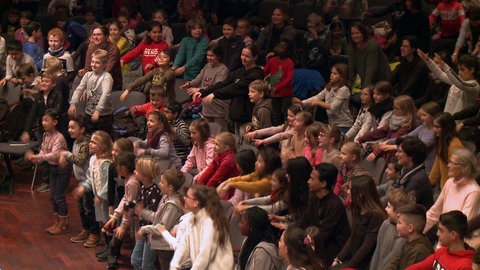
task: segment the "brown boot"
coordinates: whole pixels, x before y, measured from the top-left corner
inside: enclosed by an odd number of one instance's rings
[[[96,233],[97,234],[91,233],[90,234],[88,238],[84,243],[84,247],[89,248],[97,246],[102,244],[100,240],[100,234]]]
[[[74,243],[82,243],[86,241],[89,237],[89,231],[82,229],[82,231],[78,235],[71,238],[70,241]]]
[[[59,216],[60,221],[58,225],[56,227],[49,231],[50,234],[55,235],[64,234],[69,232],[70,231],[69,226],[68,216]]]
[[[54,214],[53,225],[47,228],[45,231],[48,232],[54,228],[57,227],[60,221],[59,216],[56,214]]]

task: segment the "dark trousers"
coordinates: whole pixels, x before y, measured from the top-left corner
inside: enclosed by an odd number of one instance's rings
[[[91,115],[87,115],[87,129],[90,134],[98,130],[101,130],[107,132],[111,137],[113,130],[113,116],[112,114],[108,115],[100,116],[97,122],[92,122],[91,119]]]
[[[66,196],[65,196],[69,183],[71,176],[71,166],[69,166],[62,168],[57,165],[49,165],[50,169],[50,197],[53,207],[54,213],[56,213],[60,216],[68,216],[68,209],[66,201]]]
[[[100,228],[98,223],[96,220],[95,215],[94,200],[94,196],[93,191],[86,189],[83,194],[77,201],[77,206],[79,211],[82,224],[82,228],[87,231],[95,234],[100,233]]]
[[[160,266],[160,270],[167,269],[169,269],[171,260],[172,260],[174,253],[174,251],[164,250],[158,250],[157,252],[157,256],[158,262]]]

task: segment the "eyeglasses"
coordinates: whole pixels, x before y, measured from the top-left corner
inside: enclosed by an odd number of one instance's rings
[[[462,166],[463,164],[449,160],[449,162],[447,163],[457,166]]]

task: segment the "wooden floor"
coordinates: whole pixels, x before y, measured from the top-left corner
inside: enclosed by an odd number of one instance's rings
[[[106,262],[97,262],[94,252],[99,248],[86,248],[80,243],[71,243],[69,239],[80,232],[81,225],[76,203],[70,192],[77,186],[77,181],[72,178],[67,196],[70,218],[71,233],[57,236],[52,236],[45,232],[45,228],[51,225],[52,213],[49,197],[49,192],[41,193],[30,191],[30,186],[33,170],[21,171],[13,166],[16,172],[15,179],[15,195],[0,195],[0,270],[27,269],[106,269]],[[132,269],[130,262],[130,255],[133,244],[126,244],[122,250],[122,255],[119,259],[120,269]]]

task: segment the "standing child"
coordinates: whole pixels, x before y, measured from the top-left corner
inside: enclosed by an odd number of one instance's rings
[[[25,52],[33,58],[36,67],[38,71],[42,68],[44,52],[44,49],[40,45],[38,41],[41,39],[43,39],[41,27],[40,23],[33,21],[29,23],[25,26],[25,31],[28,36],[28,40],[24,43],[23,48],[24,52]]]
[[[397,209],[398,215],[397,223],[396,227],[398,232],[398,235],[406,240],[399,254],[392,259],[389,265],[384,269],[393,270],[402,270],[413,264],[422,261],[433,253],[433,248],[431,243],[427,237],[421,232],[423,232],[426,220],[426,211],[424,205],[414,204],[408,204],[403,206],[402,206]]]
[[[206,185],[209,187],[216,187],[221,184],[225,180],[235,176],[239,176],[239,171],[237,170],[235,160],[236,150],[236,143],[235,139],[231,133],[227,132],[220,132],[215,138],[215,155],[212,161],[203,174],[197,181],[197,183]]]
[[[142,67],[143,75],[147,74],[151,70],[157,67],[156,61],[155,60],[159,53],[167,49],[168,49],[168,45],[163,41],[161,37],[162,29],[162,25],[157,22],[150,22],[147,27],[147,34],[144,39],[139,45],[129,52],[123,56],[120,60],[122,66],[125,64],[129,63],[141,55],[142,61]]]
[[[54,57],[50,57],[45,59],[44,63],[46,71],[43,72],[50,72],[56,76],[55,81],[55,87],[54,89],[62,95],[62,100],[60,109],[61,119],[64,118],[64,114],[68,112],[69,105],[70,85],[67,76],[62,72],[63,66],[61,59]],[[62,125],[65,123],[59,123]]]
[[[403,189],[394,189],[387,193],[387,205],[385,209],[387,213],[388,217],[381,225],[378,234],[376,247],[370,265],[370,270],[382,269],[386,269],[392,260],[394,258],[399,254],[405,242],[404,238],[399,238],[397,229],[398,215],[399,214],[398,209],[403,206],[415,204],[416,200],[414,192],[409,192]]]
[[[277,56],[271,57],[267,62],[264,67],[265,76],[269,76],[270,80],[270,83],[273,111],[272,115],[274,124],[277,125],[284,121],[287,115],[287,110],[291,104],[291,98],[293,95],[293,88],[292,84],[294,72],[294,64],[292,60],[289,56],[291,51],[292,42],[286,38],[279,41],[274,50]]]
[[[305,135],[306,145],[303,151],[304,155],[313,167],[322,162],[323,150],[318,139],[323,126],[315,123],[308,126],[305,131]]]
[[[251,124],[246,126],[245,133],[251,132],[256,130],[261,129],[267,128],[272,126],[272,114],[274,110],[272,106],[272,99],[269,98],[269,89],[268,85],[265,81],[261,80],[255,80],[249,84],[249,91],[248,95],[251,103],[255,104],[254,105]]]
[[[62,73],[68,77],[69,81],[73,79],[74,73],[74,65],[72,57],[69,52],[65,50],[64,44],[66,39],[64,31],[58,28],[52,28],[48,33],[48,45],[49,45],[47,53],[43,57],[44,62],[42,70],[46,68],[45,65],[45,60],[51,57],[55,57],[59,58],[62,62]]]
[[[53,208],[54,216],[54,224],[45,230],[52,235],[64,234],[70,232],[68,217],[68,208],[65,195],[68,187],[71,175],[71,166],[63,167],[59,166],[60,152],[67,150],[66,142],[62,134],[56,130],[57,120],[57,113],[53,110],[50,109],[45,111],[42,118],[42,126],[45,131],[42,142],[41,148],[38,154],[35,154],[30,150],[25,153],[25,159],[37,164],[44,162],[48,162],[50,183],[50,197]]]
[[[72,118],[76,113],[76,106],[80,101],[82,96],[85,95],[86,104],[85,107],[85,112],[88,118],[87,126],[89,131],[102,130],[109,134],[112,132],[113,120],[112,114],[113,110],[112,105],[111,95],[113,84],[113,79],[109,72],[105,71],[108,54],[106,50],[98,49],[92,53],[91,67],[92,71],[87,72],[82,78],[81,82],[75,90],[70,101],[70,107],[68,111],[69,114]]]
[[[8,42],[6,50],[7,51],[6,70],[6,76],[0,82],[0,86],[5,86],[9,82],[15,85],[20,82],[17,76],[17,70],[20,65],[24,63],[32,64],[36,71],[35,64],[33,58],[23,51],[23,47],[20,41],[14,39]]]
[[[346,138],[353,141],[357,141],[359,137],[361,137],[370,131],[371,131],[373,124],[373,117],[369,110],[369,109],[372,104],[374,100],[373,95],[373,91],[374,87],[371,85],[369,86],[365,86],[362,90],[360,96],[361,103],[361,107],[358,113],[352,126],[345,134]]]
[[[157,254],[158,261],[161,269],[168,269],[174,253],[167,241],[164,241],[161,232],[154,226],[161,223],[167,230],[171,230],[178,222],[183,213],[180,204],[178,190],[183,186],[185,179],[184,174],[176,169],[169,169],[163,173],[160,179],[160,189],[163,195],[161,202],[155,212],[147,209],[143,209],[140,214],[142,220],[151,221],[152,225],[143,226],[137,231],[136,236],[139,240],[145,237],[148,237],[149,248]]]
[[[159,52],[158,56],[156,56],[155,63],[159,66],[155,68],[152,68],[145,73],[145,75],[137,79],[130,85],[125,89],[120,98],[123,102],[131,91],[141,89],[140,87],[145,85],[149,82],[151,82],[152,87],[160,87],[164,89],[168,98],[168,100],[173,101],[175,100],[175,76],[174,72],[170,68],[172,64],[173,53],[169,50],[166,49]]]
[[[203,67],[205,62],[205,56],[208,46],[208,41],[204,34],[206,27],[205,21],[201,18],[193,18],[187,22],[186,27],[188,34],[188,36],[182,39],[179,49],[174,61],[173,68],[176,76],[180,76],[184,79],[191,80],[195,78]]]
[[[213,160],[214,154],[215,143],[214,139],[211,135],[210,128],[208,121],[202,118],[198,118],[200,119],[196,119],[190,124],[189,129],[193,146],[191,151],[188,156],[186,161],[181,169],[182,172],[190,172],[194,168],[196,168],[197,172],[194,176],[193,181],[197,181],[201,177],[208,167]]]
[[[74,194],[77,198],[83,195],[84,192],[93,192],[93,199],[95,210],[95,218],[101,228],[108,219],[108,205],[107,201],[108,197],[108,173],[109,167],[112,161],[111,157],[112,155],[112,144],[110,135],[103,131],[95,131],[93,134],[89,143],[89,151],[92,155],[90,159],[87,174],[87,180],[83,182],[75,189]],[[107,245],[111,241],[105,232],[105,238]]]
[[[141,208],[152,211],[156,211],[159,206],[162,197],[160,189],[152,180],[160,175],[160,164],[155,159],[148,157],[141,157],[136,161],[135,170],[135,177],[142,185],[139,202],[136,207],[140,210]],[[148,248],[147,243],[144,239],[136,239],[134,247],[131,256],[131,263],[134,269],[155,269],[156,254]],[[140,227],[151,224],[150,222],[140,219],[139,225]]]
[[[181,161],[175,151],[173,143],[173,131],[166,117],[162,112],[154,111],[147,115],[147,137],[145,141],[140,142],[137,146],[136,155],[150,155],[155,159],[167,162],[166,168],[175,168],[180,169],[182,165]]]
[[[327,111],[328,119],[328,123],[335,125],[345,133],[350,129],[353,123],[353,119],[349,107],[349,102],[350,96],[348,68],[346,64],[340,63],[333,66],[330,77],[330,81],[322,91],[317,95],[301,102],[304,104],[310,104],[314,106],[319,106]]]
[[[168,101],[165,105],[164,113],[166,117],[174,132],[174,136],[173,141],[176,152],[184,165],[191,147],[191,138],[189,128],[185,121],[181,119],[180,115],[182,111],[182,107],[180,103],[176,101]]]

